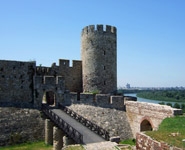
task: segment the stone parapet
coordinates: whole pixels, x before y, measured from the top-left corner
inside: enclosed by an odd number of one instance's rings
[[[137,97],[128,96],[124,96],[124,101],[137,101]]]
[[[83,103],[90,103],[88,104],[93,103],[94,99],[94,94],[88,93],[80,93],[80,102]]]

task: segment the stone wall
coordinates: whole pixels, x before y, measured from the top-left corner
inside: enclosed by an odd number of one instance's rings
[[[83,92],[90,92],[97,91],[102,94],[105,94],[113,92],[117,89],[117,34],[116,27],[111,26],[107,25],[105,26],[105,30],[103,29],[103,25],[97,25],[97,29],[96,30],[94,25],[91,25],[84,28],[81,33],[81,57],[82,61],[83,77]]]
[[[67,107],[70,109],[71,109],[84,117],[94,123],[103,128],[109,132],[111,137],[120,136],[121,138],[121,140],[126,139],[131,139],[132,137],[132,132],[125,112],[123,111],[109,108],[105,108],[96,106],[81,104],[73,104]]]
[[[26,102],[33,103],[33,77],[36,63],[34,62],[27,62],[15,61],[11,61],[1,60],[0,63],[0,102],[22,102],[22,103]]]
[[[140,102],[125,101],[126,106],[126,113],[128,117],[128,119],[132,129],[134,137],[135,137],[137,132],[140,132],[140,126],[142,122],[142,121],[147,120],[151,125],[154,131],[158,129],[158,127],[164,118],[171,117],[177,114],[182,114],[182,110],[178,109],[175,109],[169,106],[156,104]]]
[[[73,60],[72,63],[74,65],[70,66],[69,65],[69,60],[61,59],[59,59],[59,66],[56,65],[56,63],[53,63],[51,67],[36,67],[36,75],[39,76],[60,76],[64,77],[65,83],[65,88],[72,92],[82,92],[82,63],[81,61]]]
[[[136,146],[137,150],[183,150],[183,148],[179,148],[171,146],[166,143],[162,142],[159,142],[146,135],[142,133],[137,133],[136,136]]]
[[[125,108],[124,101],[124,97],[122,96],[116,96],[108,94],[96,94],[84,93],[80,93],[80,95],[77,94],[79,93],[72,92],[68,94],[70,95],[69,96],[67,100],[66,98],[66,104],[86,104],[90,105],[103,107],[106,108],[114,108],[124,110]]]
[[[10,107],[0,107],[0,146],[10,145],[10,144],[26,142],[27,141],[33,141],[44,140],[44,121],[41,117],[40,111],[33,109],[26,109]]]

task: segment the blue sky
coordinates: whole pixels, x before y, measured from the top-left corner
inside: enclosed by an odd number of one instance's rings
[[[124,86],[129,82],[131,86],[154,87],[185,86],[185,0],[97,0],[52,0],[0,0],[0,59],[5,60],[17,60],[24,61],[37,60],[37,65],[50,66],[54,62],[58,63],[58,59],[80,60],[80,38],[82,28],[88,25],[95,24],[104,24],[112,25],[117,27],[118,70],[118,86]]]

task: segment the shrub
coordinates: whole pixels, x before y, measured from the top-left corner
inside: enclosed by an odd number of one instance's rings
[[[164,102],[161,102],[157,104],[164,105],[166,104]]]
[[[173,107],[176,108],[180,109],[180,105],[177,103],[175,103]]]
[[[172,103],[167,103],[165,104],[172,107]]]

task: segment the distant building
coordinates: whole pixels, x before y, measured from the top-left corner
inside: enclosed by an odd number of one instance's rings
[[[127,83],[126,86],[127,89],[130,89],[130,84]]]

